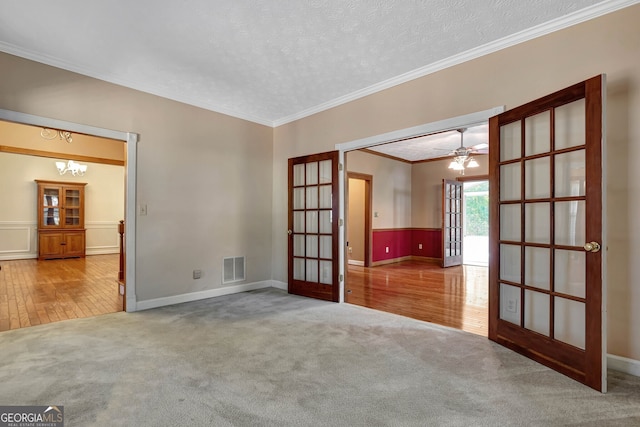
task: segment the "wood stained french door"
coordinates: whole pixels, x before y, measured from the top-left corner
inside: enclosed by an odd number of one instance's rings
[[[489,338],[600,391],[606,391],[606,366],[602,264],[606,247],[602,239],[602,143],[604,76],[598,76],[490,118],[489,124],[490,152],[490,215]]]
[[[339,297],[338,230],[339,207],[338,186],[338,151],[330,152],[289,159],[288,165],[289,187],[288,232],[288,287],[289,293],[337,302]]]

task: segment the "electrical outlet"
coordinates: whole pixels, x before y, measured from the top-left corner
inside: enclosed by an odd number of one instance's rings
[[[422,245],[423,244],[419,243],[418,248],[420,250],[422,250]]]
[[[385,252],[388,253],[389,253],[389,247],[385,247]]]
[[[200,270],[193,270],[193,279],[200,279],[202,276],[202,271]]]

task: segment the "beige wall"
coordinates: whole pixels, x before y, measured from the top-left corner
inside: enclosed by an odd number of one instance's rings
[[[388,228],[440,228],[442,219],[442,179],[449,179],[454,180],[463,176],[458,172],[448,168],[452,159],[447,159],[411,164],[360,151],[353,151],[346,154],[348,171],[373,175],[373,213],[378,212],[378,217],[373,217],[373,229]],[[466,170],[466,177],[488,174],[488,155],[474,155],[480,167]]]
[[[640,203],[640,171],[634,164],[640,153],[640,30],[640,4],[450,68],[274,129],[274,184],[273,200],[274,208],[273,274],[276,279],[286,280],[286,215],[287,158],[300,155],[333,150],[336,144],[484,110],[502,105],[511,108],[601,73],[606,73],[608,82],[607,107],[607,178],[608,287],[608,351],[613,354],[640,360],[640,306],[640,287],[634,283],[640,275],[640,263],[634,262],[640,255]]]
[[[372,224],[372,229],[391,228],[402,228],[411,227],[411,164],[360,151],[347,152],[347,171],[373,175],[372,202],[372,209],[373,213]]]
[[[412,227],[419,228],[441,228],[442,224],[442,180],[447,179],[454,180],[462,176],[459,172],[453,170],[448,168],[451,159],[433,161],[413,164],[411,169],[412,195],[412,210],[411,221]],[[486,175],[488,172],[488,155],[475,155],[474,158],[480,166],[477,168],[467,169],[464,176],[469,177],[475,175]]]
[[[14,148],[62,154],[69,154],[110,160],[123,162],[125,158],[125,142],[104,138],[80,134],[72,134],[72,142],[70,143],[57,137],[53,139],[45,139],[40,135],[44,128],[39,127],[0,121],[0,146],[12,147]]]
[[[104,128],[138,133],[140,137],[137,147],[137,204],[147,204],[148,216],[137,216],[136,253],[136,298],[141,301],[221,287],[223,256],[246,256],[247,283],[271,279],[271,229],[263,225],[272,223],[272,129],[267,127],[147,94],[5,54],[0,54],[0,108]],[[198,280],[191,279],[193,269],[201,269],[204,275]]]
[[[118,221],[124,218],[124,168],[120,166],[90,163],[85,163],[88,167],[86,174],[81,177],[73,177],[68,174],[60,176],[55,166],[56,159],[0,152],[0,180],[3,184],[0,188],[0,198],[2,205],[0,212],[0,259],[13,259],[32,258],[37,256],[37,187],[34,179],[70,182],[87,182],[85,189],[85,209],[86,251],[87,255],[119,252]]]

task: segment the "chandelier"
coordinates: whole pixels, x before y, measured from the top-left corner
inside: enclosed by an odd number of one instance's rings
[[[464,147],[463,142],[463,134],[466,129],[462,129],[456,129],[460,134],[460,147],[456,149],[451,153],[454,157],[448,167],[450,169],[458,171],[463,175],[466,168],[475,168],[480,166],[475,159],[471,155],[473,149],[468,147]]]
[[[43,128],[41,132],[41,137],[48,140],[52,140],[57,137],[62,140],[64,140],[68,143],[72,143],[72,133],[68,131],[58,130],[46,128]]]
[[[58,171],[61,176],[69,172],[74,176],[83,176],[87,170],[87,165],[78,163],[70,159],[67,163],[60,161],[55,162]]]

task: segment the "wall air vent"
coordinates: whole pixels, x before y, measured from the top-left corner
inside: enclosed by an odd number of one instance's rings
[[[223,258],[223,283],[228,283],[241,281],[245,280],[245,256],[240,256],[238,257],[227,257]]]

